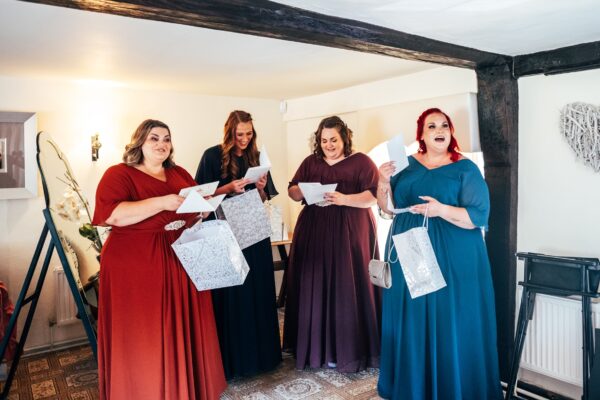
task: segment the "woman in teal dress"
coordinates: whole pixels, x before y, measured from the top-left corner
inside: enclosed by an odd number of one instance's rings
[[[433,293],[411,299],[399,262],[391,263],[393,286],[383,292],[382,331],[382,344],[378,390],[382,398],[398,400],[494,400],[502,397],[498,367],[494,294],[488,257],[481,229],[486,227],[489,213],[489,195],[487,186],[477,166],[459,153],[452,123],[449,117],[438,108],[424,111],[417,121],[418,154],[409,157],[409,166],[393,177],[394,162],[384,163],[380,168],[380,178],[378,190],[378,204],[384,212],[388,212],[387,197],[391,193],[395,208],[410,207],[411,213],[396,214],[391,228],[394,235],[422,226],[425,212],[430,216],[428,234],[447,286]],[[395,249],[391,249],[391,260],[396,259]]]

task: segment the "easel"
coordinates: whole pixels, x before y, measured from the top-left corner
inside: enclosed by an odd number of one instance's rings
[[[521,252],[516,254],[517,258],[524,260],[524,281],[519,283],[523,288],[515,339],[515,348],[512,359],[505,400],[522,399],[514,394],[517,383],[517,377],[528,325],[533,316],[536,294],[542,294],[560,297],[576,296],[580,298],[582,309],[582,351],[583,389],[582,400],[592,400],[589,394],[591,371],[593,364],[594,353],[593,330],[591,307],[591,299],[600,297],[600,293],[597,292],[600,279],[600,261],[596,258],[568,257],[553,256],[542,254]]]
[[[83,299],[64,250],[49,208],[49,193],[40,163],[40,147],[39,143],[41,132],[37,138],[38,151],[37,156],[38,165],[42,178],[46,207],[43,211],[45,222],[27,273],[12,315],[0,346],[0,360],[3,359],[12,334],[16,327],[16,323],[24,306],[30,303],[30,307],[20,336],[17,341],[17,348],[5,383],[0,395],[0,399],[6,399],[16,372],[36,309],[47,273],[54,249],[58,255],[78,310],[78,315],[81,319],[94,355],[97,358],[97,342],[95,330],[93,326],[90,308],[85,303]],[[30,287],[43,249],[47,238],[49,232],[50,234],[49,243],[34,291],[31,295],[27,296]]]

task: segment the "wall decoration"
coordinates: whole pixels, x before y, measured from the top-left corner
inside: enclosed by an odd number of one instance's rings
[[[592,167],[596,172],[600,172],[600,108],[593,105],[579,102],[567,104],[561,111],[561,120],[560,125],[561,134],[565,137],[571,148],[579,159],[583,161],[585,165]]]
[[[37,119],[35,113],[25,112],[0,112],[0,199],[14,199],[35,197],[37,193],[37,169],[35,159],[36,152],[35,137],[37,129]]]

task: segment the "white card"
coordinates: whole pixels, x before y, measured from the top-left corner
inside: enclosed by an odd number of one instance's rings
[[[196,191],[189,191],[189,193],[184,201],[177,210],[176,213],[180,214],[183,213],[192,213],[207,212],[214,211],[215,208]]]
[[[266,147],[263,145],[261,148],[259,158],[259,165],[262,166],[271,166],[271,163],[266,150]]]
[[[326,193],[336,191],[337,183],[333,184],[321,185],[323,184],[312,182],[301,182],[297,184],[302,192],[302,193],[307,204],[310,205],[320,202],[325,201],[324,195]]]
[[[389,156],[390,160],[395,162],[395,170],[392,175],[393,177],[408,166],[408,160],[404,144],[403,136],[401,134],[394,137],[388,141],[387,146]]]
[[[206,200],[213,208],[213,210],[216,210],[226,196],[226,194],[223,194],[216,196]]]
[[[213,194],[216,190],[219,182],[215,180],[215,182],[208,183],[200,185],[185,188],[180,190],[179,196],[185,197],[192,191],[196,191],[203,196],[208,196]]]
[[[271,167],[270,165],[268,166],[262,166],[250,167],[247,171],[244,177],[245,179],[249,179],[251,183],[255,183],[272,168]]]

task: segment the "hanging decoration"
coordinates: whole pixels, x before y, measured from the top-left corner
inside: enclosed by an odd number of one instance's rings
[[[593,105],[579,102],[568,104],[562,109],[560,127],[561,132],[578,158],[583,161],[586,165],[591,166],[596,172],[600,172],[600,108]]]

